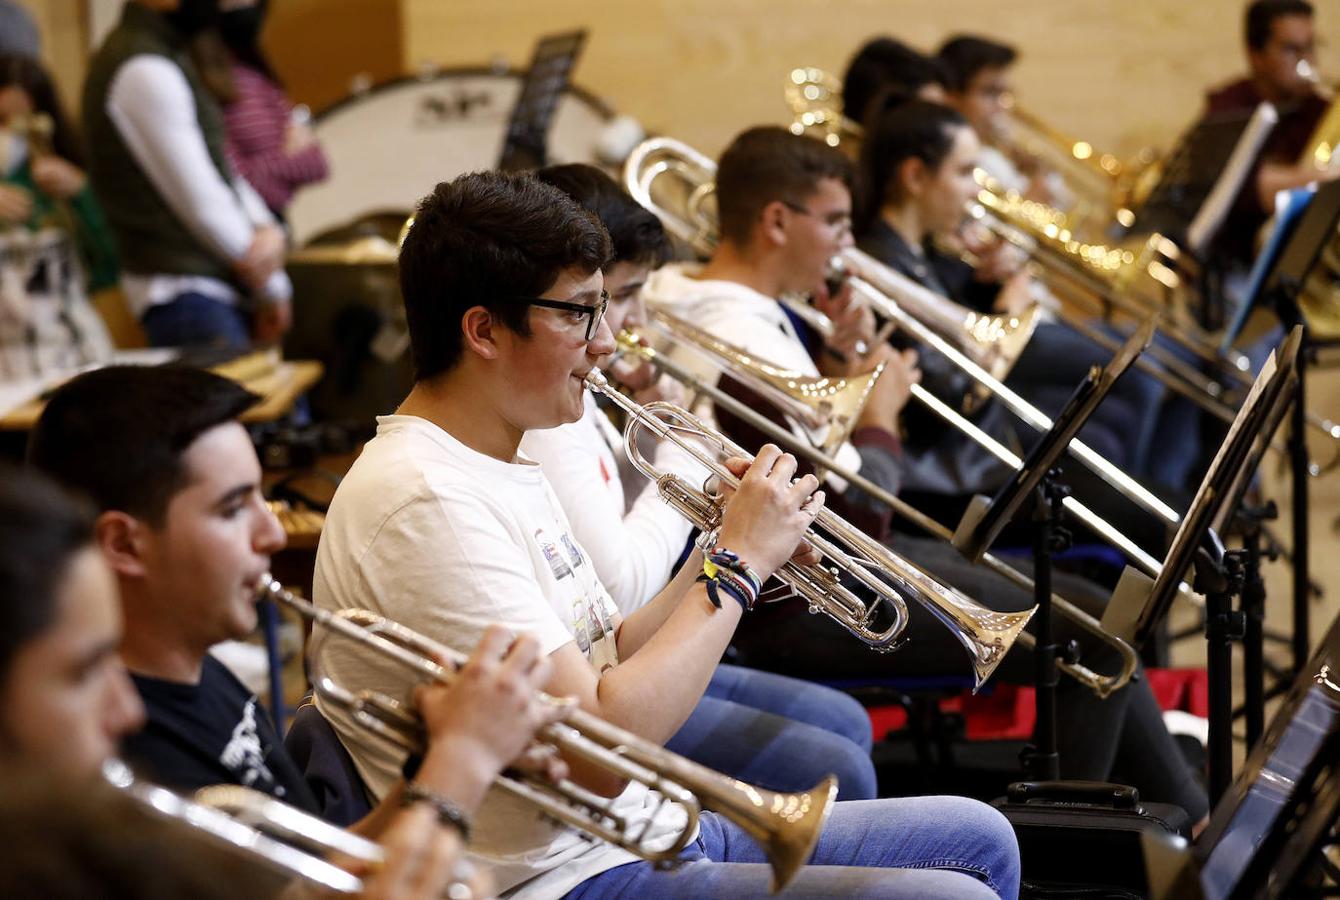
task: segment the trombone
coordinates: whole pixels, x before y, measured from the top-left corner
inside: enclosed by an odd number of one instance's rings
[[[970,655],[975,678],[974,693],[990,677],[1036,610],[1013,613],[994,612],[937,580],[824,508],[805,537],[808,544],[824,556],[826,563],[803,565],[788,560],[774,575],[809,603],[810,612],[823,612],[876,650],[894,650],[907,623],[907,608],[902,593],[910,595],[950,629]],[[624,434],[625,454],[636,469],[656,483],[662,499],[705,534],[713,534],[720,527],[724,504],[721,494],[691,487],[677,475],[661,472],[642,455],[637,442],[642,429],[681,447],[728,487],[735,488],[740,482],[720,461],[719,454],[752,460],[752,455],[681,407],[658,401],[641,406],[611,386],[600,371],[594,369],[585,376],[588,388],[607,397],[628,416]],[[844,573],[872,592],[875,600],[869,604],[839,582]],[[892,611],[892,623],[881,632],[874,621],[884,606]],[[716,453],[704,450],[703,443],[714,446]]]
[[[856,248],[846,248],[837,259],[849,271],[852,287],[880,316],[896,324],[916,340],[940,352],[1001,401],[1013,413],[1040,432],[1052,427],[1051,419],[1002,382],[966,352],[923,323],[916,311],[941,307],[949,301],[900,274]],[[716,164],[677,140],[661,137],[644,142],[630,155],[625,168],[625,184],[635,199],[662,218],[670,232],[691,239],[695,248],[708,249],[715,243],[715,219],[704,203],[711,190]],[[1070,452],[1112,487],[1171,526],[1178,524],[1180,515],[1141,484],[1077,439],[1070,444]],[[673,174],[686,197],[686,212],[677,215],[652,194],[664,174]],[[1145,553],[1142,561],[1155,564]]]
[[[1161,331],[1197,357],[1225,372],[1238,390],[1252,385],[1245,355],[1221,347],[1182,316],[1176,324],[1165,317],[1161,295],[1138,300],[1130,296],[1138,278],[1148,274],[1147,286],[1156,291],[1180,286],[1178,246],[1161,235],[1151,235],[1139,251],[1082,242],[1075,235],[1070,216],[1054,208],[1011,192],[979,170],[980,194],[967,213],[991,232],[1020,248],[1046,270],[1095,298],[1105,319],[1113,306],[1142,320],[1153,313],[1166,323]],[[826,71],[812,67],[793,69],[784,91],[793,112],[792,133],[818,132],[831,147],[862,138],[862,125],[840,114],[841,84]],[[1158,345],[1152,345],[1135,365],[1227,423],[1232,423],[1235,411],[1221,401],[1230,390]],[[1070,156],[1092,162],[1094,170],[1120,177],[1123,165],[1108,153],[1094,158],[1092,145],[1060,136],[1035,117],[1015,107],[1011,113],[1059,147],[1068,147]],[[1117,342],[1080,316],[1055,306],[1049,311],[1063,324],[1114,352]],[[1340,127],[1340,112],[1335,108],[1319,126],[1310,156],[1330,158]],[[1340,440],[1340,426],[1309,413],[1309,422],[1333,439]],[[1124,207],[1115,215],[1127,227],[1135,219]]]
[[[1158,234],[1150,237],[1138,258],[1133,251],[1080,242],[1074,235],[1070,216],[1044,203],[1019,197],[978,169],[977,177],[981,187],[977,202],[969,205],[968,214],[989,230],[1023,250],[1051,272],[1067,278],[1098,298],[1105,319],[1112,305],[1141,319],[1153,314],[1162,316],[1160,297],[1139,303],[1126,297],[1137,275],[1147,272],[1155,282],[1171,290],[1181,283],[1176,270],[1177,246]],[[864,126],[840,114],[841,85],[826,71],[811,67],[793,70],[784,92],[793,112],[792,133],[818,132],[831,147],[862,138]],[[1226,392],[1222,386],[1156,345],[1146,351],[1161,364],[1163,371],[1142,358],[1137,365],[1178,392],[1199,403],[1209,399],[1209,411],[1232,422],[1232,411],[1214,402]],[[1225,354],[1208,336],[1164,328],[1165,332],[1176,342],[1216,366],[1226,366],[1242,388],[1251,386],[1242,354]],[[1051,308],[1050,312],[1066,325],[1114,351],[1114,340],[1062,308]],[[1114,166],[1114,175],[1122,171],[1120,162],[1103,154],[1095,164],[1100,171]],[[1091,145],[1074,141],[1075,154],[1093,153]],[[1040,121],[1024,113],[1023,121],[1047,130]],[[1119,210],[1118,218],[1128,225],[1129,211]]]
[[[1004,190],[979,171],[981,189],[968,214],[995,234],[1020,248],[1049,272],[1079,289],[1065,294],[1074,299],[1084,293],[1095,299],[1105,319],[1113,306],[1134,317],[1156,315],[1165,323],[1170,321],[1160,309],[1157,299],[1137,300],[1141,293],[1132,289],[1137,279],[1172,290],[1179,284],[1177,245],[1160,234],[1150,235],[1138,251],[1080,242],[1061,224],[1048,222],[1045,213],[1030,208],[1030,203]],[[1227,376],[1230,386],[1219,382],[1157,345],[1135,361],[1138,367],[1227,424],[1233,423],[1237,412],[1224,399],[1251,386],[1250,364],[1242,353],[1224,347],[1185,321],[1178,327],[1161,329],[1170,339]],[[1111,350],[1115,340],[1073,313],[1060,309],[1054,311],[1061,322]],[[1334,442],[1340,442],[1340,425],[1310,409],[1306,414],[1307,424]],[[1310,474],[1318,475],[1338,464],[1334,461],[1325,466],[1312,465]],[[1271,449],[1283,454],[1283,444],[1273,439]],[[1334,317],[1327,309],[1321,314]],[[1340,120],[1330,127],[1340,128]]]
[[[695,395],[708,397],[717,406],[736,416],[816,467],[875,497],[928,534],[946,541],[954,535],[950,529],[855,471],[842,466],[780,425],[717,386],[699,377],[687,367],[646,343],[639,335],[624,330],[617,338],[621,352],[643,359],[681,383]],[[1053,605],[1081,627],[1113,646],[1122,658],[1121,670],[1114,675],[1102,675],[1080,664],[1058,658],[1055,665],[1102,697],[1106,697],[1127,684],[1138,668],[1138,656],[1128,644],[1103,630],[1099,621],[1058,595],[1052,594]],[[988,552],[982,557],[982,564],[1031,593],[1036,586],[1031,578]],[[749,370],[728,365],[731,376],[749,386]],[[1017,634],[1016,643],[1029,648],[1035,647],[1035,638],[1025,631]],[[665,334],[672,339],[693,345],[692,339],[669,330]],[[927,391],[926,396],[951,416],[958,415]],[[913,385],[913,392],[925,391],[918,385]],[[975,428],[968,420],[962,419],[967,428]],[[668,324],[668,320],[658,319],[657,325]]]
[[[763,848],[772,868],[774,892],[784,888],[809,859],[836,797],[837,780],[830,775],[806,793],[783,793],[764,790],[720,774],[579,709],[571,709],[563,722],[548,725],[536,733],[539,741],[569,758],[583,760],[627,780],[640,782],[662,796],[657,813],[668,806],[682,809],[685,821],[671,846],[659,849],[643,843],[655,815],[639,831],[610,809],[610,802],[568,780],[552,782],[535,775],[506,773],[494,778],[493,787],[536,806],[546,816],[664,867],[674,865],[681,850],[695,837],[701,806],[708,806],[748,832]],[[339,635],[377,653],[422,680],[451,683],[466,657],[422,634],[364,609],[325,610],[289,592],[267,574],[258,586],[261,598],[274,600],[321,626],[314,634],[311,653],[330,635]],[[358,725],[397,748],[421,754],[427,746],[422,719],[407,705],[382,693],[365,689],[351,691],[318,671],[312,679],[317,697],[347,712]]]

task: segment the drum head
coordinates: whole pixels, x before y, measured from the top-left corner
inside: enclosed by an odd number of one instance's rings
[[[477,68],[446,69],[429,79],[409,78],[385,84],[336,104],[318,116],[312,126],[330,162],[330,179],[297,192],[288,214],[296,247],[318,235],[373,212],[402,211],[407,215],[436,184],[466,172],[493,169],[498,163],[511,111],[521,88],[520,74]],[[549,162],[594,162],[600,133],[612,114],[603,103],[578,88],[570,88],[560,101],[549,137]]]

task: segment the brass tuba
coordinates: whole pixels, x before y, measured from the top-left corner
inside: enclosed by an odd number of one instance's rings
[[[748,832],[762,847],[772,867],[774,891],[784,888],[811,856],[836,796],[837,780],[831,775],[806,793],[783,793],[764,790],[720,774],[579,709],[572,709],[564,720],[537,731],[537,741],[571,758],[580,759],[626,780],[638,781],[661,795],[662,805],[682,808],[686,821],[670,848],[659,849],[642,844],[643,833],[632,833],[602,798],[569,781],[550,782],[538,776],[506,773],[494,779],[494,786],[537,807],[548,817],[659,865],[671,866],[696,833],[699,810],[706,805]],[[450,682],[466,659],[451,649],[407,627],[363,609],[325,610],[289,592],[267,574],[259,586],[262,597],[274,600],[315,623],[311,651],[334,635],[351,640],[401,666],[418,681]],[[357,724],[392,745],[409,752],[422,753],[426,744],[422,721],[414,710],[395,698],[364,689],[353,691],[314,671],[313,686],[318,698],[348,712]]]

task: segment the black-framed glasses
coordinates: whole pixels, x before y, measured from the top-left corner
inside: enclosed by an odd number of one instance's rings
[[[574,314],[581,314],[586,320],[585,340],[589,342],[593,339],[603,318],[610,299],[609,294],[602,289],[597,303],[590,305],[555,300],[544,298],[516,298],[521,302],[534,306],[558,310]]]
[[[821,216],[803,205],[786,200],[782,200],[783,205],[794,212],[816,219],[826,226],[834,230],[840,234],[850,232],[853,227],[853,221],[850,213],[843,211],[838,211]]]

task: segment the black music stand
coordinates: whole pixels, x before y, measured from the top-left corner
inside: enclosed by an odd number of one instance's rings
[[[1288,444],[1292,478],[1293,581],[1293,652],[1295,671],[1308,659],[1310,647],[1310,564],[1309,483],[1311,468],[1306,441],[1306,368],[1315,358],[1316,344],[1298,302],[1299,295],[1327,246],[1335,240],[1340,221],[1340,182],[1330,182],[1320,187],[1301,214],[1289,240],[1265,278],[1254,302],[1273,306],[1285,327],[1300,328],[1302,335],[1295,397]]]
[[[1306,895],[1306,881],[1323,845],[1334,842],[1330,835],[1340,811],[1340,645],[1340,622],[1338,618],[1295,680],[1261,742],[1250,753],[1242,771],[1213,811],[1209,825],[1190,853],[1169,848],[1147,847],[1146,866],[1154,900],[1239,900],[1243,898],[1293,898]]]
[[[569,85],[571,73],[584,46],[588,34],[584,29],[544,37],[537,43],[529,66],[523,77],[519,95],[513,108],[498,166],[499,170],[507,172],[524,171],[539,168],[547,164],[547,139],[559,101]]]
[[[1034,619],[1037,723],[1034,743],[1026,753],[1024,764],[1030,778],[1046,781],[1059,779],[1059,757],[1056,732],[1056,692],[1059,678],[1055,663],[1059,652],[1051,626],[1052,594],[1052,556],[1069,547],[1069,534],[1063,523],[1065,498],[1070,494],[1055,466],[1069,444],[1115,384],[1151,341],[1157,323],[1151,317],[1127,339],[1104,368],[1094,367],[1075,390],[1047,432],[1037,442],[1012,476],[990,500],[980,495],[973,498],[953,536],[952,543],[969,562],[978,562],[1028,499],[1032,498],[1034,533],[1034,580],[1037,611]],[[1067,647],[1066,656],[1073,661],[1077,650]]]
[[[1185,133],[1163,167],[1162,176],[1135,214],[1134,225],[1128,231],[1141,234],[1160,233],[1201,258],[1217,234],[1250,173],[1257,157],[1278,120],[1277,112],[1268,104],[1262,104],[1251,113],[1234,113],[1206,116]]]
[[[1209,778],[1211,801],[1218,800],[1232,777],[1232,712],[1231,643],[1244,637],[1244,616],[1231,610],[1231,601],[1242,589],[1243,553],[1225,553],[1216,533],[1237,508],[1265,451],[1294,398],[1302,331],[1295,328],[1262,370],[1180,524],[1157,579],[1152,579],[1130,566],[1125,569],[1101,622],[1106,631],[1137,646],[1144,644],[1172,604],[1187,571],[1195,564],[1194,588],[1206,596],[1207,671],[1210,696]]]

